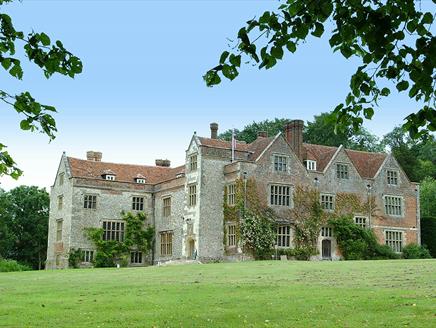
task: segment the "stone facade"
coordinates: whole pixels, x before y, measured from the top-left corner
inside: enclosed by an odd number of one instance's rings
[[[168,160],[156,160],[156,166],[129,165],[102,162],[102,153],[89,151],[85,160],[62,156],[54,184],[51,191],[47,268],[68,268],[68,255],[71,249],[81,249],[89,252],[81,266],[91,266],[90,257],[95,256],[95,247],[83,233],[86,227],[102,227],[104,221],[122,222],[121,212],[142,210],[147,215],[148,223],[156,227],[155,246],[151,254],[129,265],[144,265],[171,260],[197,258],[203,261],[224,260],[236,260],[247,257],[238,246],[239,241],[230,247],[226,244],[224,231],[228,228],[224,220],[223,205],[225,188],[239,179],[255,178],[261,202],[273,209],[280,221],[281,232],[289,236],[286,242],[278,242],[280,247],[293,247],[293,227],[289,212],[293,205],[292,195],[296,186],[301,185],[317,188],[321,195],[331,196],[332,211],[340,194],[354,194],[362,203],[374,199],[374,207],[365,213],[352,213],[357,217],[356,222],[374,230],[380,243],[386,243],[400,251],[402,246],[413,242],[420,243],[418,202],[419,196],[418,185],[410,181],[391,154],[359,152],[345,149],[306,144],[302,143],[302,121],[296,120],[287,125],[284,132],[269,138],[263,132],[251,145],[240,142],[233,143],[217,139],[217,124],[211,124],[211,138],[199,137],[194,133],[186,151],[185,165],[172,169]],[[322,230],[318,239],[319,255],[313,259],[337,259],[341,257],[333,235],[327,230]],[[287,204],[273,204],[272,190],[285,190],[291,194]],[[135,208],[134,201],[142,199],[142,209]],[[96,201],[91,205],[86,201],[90,199]],[[396,202],[392,208],[391,202]]]

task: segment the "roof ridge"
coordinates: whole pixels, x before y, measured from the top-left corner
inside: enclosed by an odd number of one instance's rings
[[[346,148],[344,148],[344,150],[349,151],[364,153],[371,154],[380,154],[387,155],[387,153],[385,152],[374,152],[361,150],[357,150]]]
[[[125,163],[106,162],[104,161],[95,161],[78,158],[69,156],[68,155],[67,159],[73,159],[87,162],[94,163],[100,163],[109,164],[134,166],[152,168],[156,168],[168,170],[178,168],[183,166],[185,165],[181,165],[176,167],[169,167],[150,165],[133,164]]]

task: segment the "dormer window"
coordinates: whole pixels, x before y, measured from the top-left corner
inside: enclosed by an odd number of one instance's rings
[[[145,184],[145,179],[141,178],[136,178],[136,183],[141,184]]]
[[[185,174],[183,173],[178,173],[177,175],[176,173],[176,178],[181,178],[185,176]]]
[[[306,167],[308,171],[316,171],[316,161],[312,160],[307,160],[305,161],[306,163]]]
[[[115,179],[115,175],[106,175],[104,176],[105,180],[114,181]]]
[[[102,178],[109,181],[115,181],[116,174],[111,170],[105,170],[102,175]]]

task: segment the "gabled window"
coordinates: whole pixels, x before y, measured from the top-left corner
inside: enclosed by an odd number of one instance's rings
[[[402,216],[403,214],[403,210],[402,197],[398,196],[389,196],[387,195],[382,198],[384,198],[384,202],[385,212],[387,215],[398,216]]]
[[[197,185],[190,185],[189,188],[189,206],[196,206],[197,198]]]
[[[387,184],[390,185],[398,185],[398,172],[396,171],[391,170],[387,170]]]
[[[124,241],[124,222],[122,221],[103,221],[103,240],[109,240],[120,241],[120,242]]]
[[[163,198],[163,216],[166,217],[172,216],[171,215],[171,197],[165,197],[167,198]]]
[[[161,256],[172,256],[172,246],[173,232],[171,231],[167,231],[163,232],[160,232],[161,250]]]
[[[287,172],[287,157],[285,156],[278,155],[274,155],[274,170],[280,172]]]
[[[305,161],[307,170],[312,171],[316,171],[316,161],[312,160],[307,160]]]
[[[236,226],[235,224],[231,224],[227,226],[227,246],[229,247],[236,246]]]
[[[402,231],[388,230],[386,231],[385,232],[385,243],[395,252],[402,252],[403,240],[403,233]]]
[[[64,183],[64,178],[65,174],[64,173],[60,173],[59,176],[59,184],[61,187]]]
[[[145,179],[143,178],[136,178],[135,181],[136,179],[136,183],[141,184],[145,184]]]
[[[321,230],[321,236],[324,237],[332,237],[332,228],[330,227],[322,227]]]
[[[231,206],[235,205],[235,184],[229,184],[231,185],[227,185],[227,203],[230,207]]]
[[[367,217],[359,216],[355,216],[354,218],[355,224],[365,229],[366,227],[367,229]]]
[[[83,250],[82,253],[82,262],[87,263],[91,263],[93,261],[94,257],[94,251],[92,250]]]
[[[104,179],[110,181],[115,181],[115,175],[111,175],[107,174],[108,175],[104,175]]]
[[[96,195],[85,195],[84,198],[84,208],[89,209],[96,209],[96,205],[97,197]]]
[[[290,186],[280,185],[271,185],[270,188],[270,205],[287,206],[291,206],[291,188]]]
[[[279,225],[277,228],[277,238],[276,245],[279,247],[290,247],[291,229],[290,225]]]
[[[133,264],[142,264],[142,252],[138,251],[132,251],[131,254],[131,259],[130,263]]]
[[[197,169],[197,155],[191,155],[190,158],[190,171],[196,171]]]
[[[346,164],[337,163],[336,166],[336,174],[337,178],[342,179],[347,179],[349,178],[348,165]]]
[[[133,197],[132,200],[132,210],[141,211],[145,210],[144,209],[144,197]]]
[[[63,224],[63,220],[61,219],[56,221],[56,240],[57,242],[62,241]]]
[[[326,210],[333,211],[334,209],[334,195],[328,194],[322,194],[321,193],[320,198],[321,207]]]

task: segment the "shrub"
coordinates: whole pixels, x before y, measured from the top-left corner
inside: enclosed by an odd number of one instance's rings
[[[436,217],[422,217],[421,220],[421,244],[426,246],[430,253],[433,258],[436,258]]]
[[[79,268],[79,265],[83,256],[83,253],[81,249],[80,248],[78,249],[70,249],[68,260],[70,269],[71,268]]]
[[[422,246],[415,244],[409,244],[403,248],[403,258],[408,259],[420,259],[431,258],[431,256],[429,250],[423,246]]]
[[[1,259],[0,257],[0,272],[5,272],[24,271],[28,271],[32,269],[29,266],[21,264],[14,260]]]

